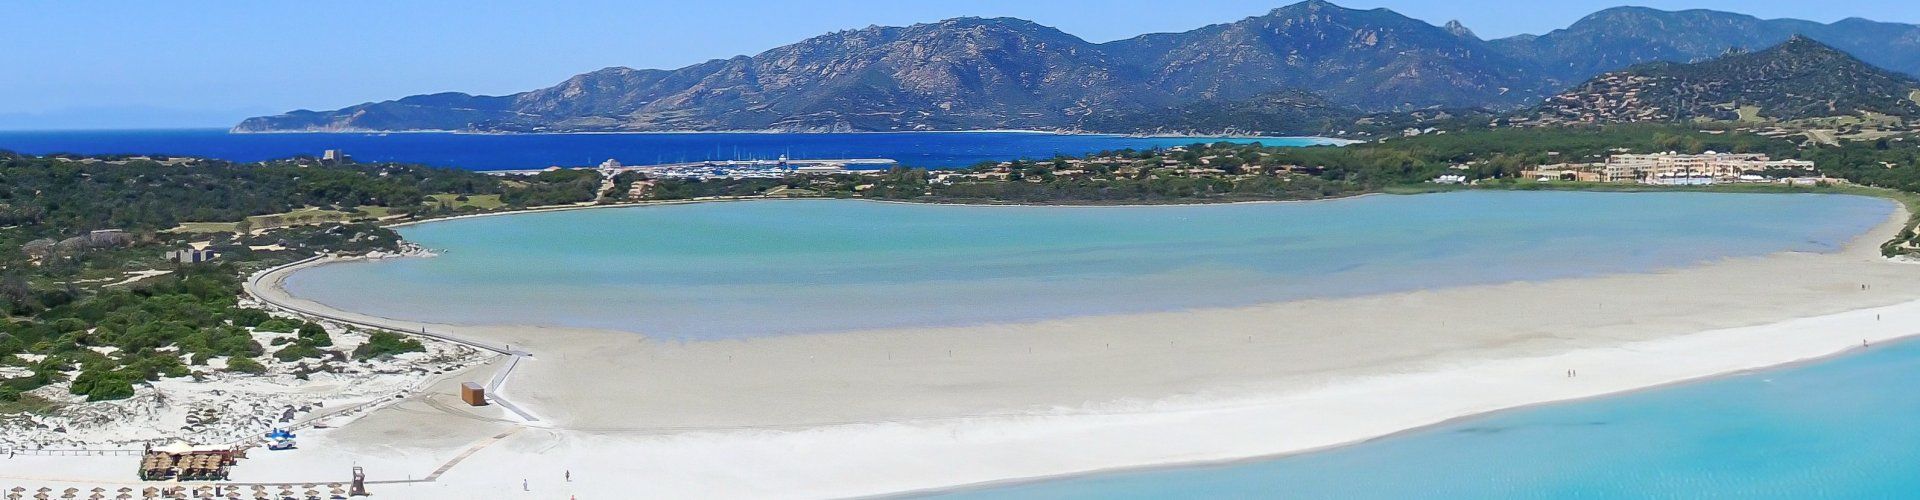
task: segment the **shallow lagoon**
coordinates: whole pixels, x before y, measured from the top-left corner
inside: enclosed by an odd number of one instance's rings
[[[1656,270],[1783,251],[1833,252],[1889,215],[1894,206],[1886,200],[1850,196],[1675,193],[1463,192],[1416,196],[1373,196],[1320,202],[1148,207],[1007,207],[919,205],[817,200],[712,203],[536,213],[435,222],[401,229],[406,238],[444,253],[441,257],[337,264],[296,272],[285,283],[293,294],[347,310],[394,318],[456,324],[538,324],[623,330],[676,339],[718,339],[873,328],[982,324],[1076,316],[1248,305],[1267,302]]]

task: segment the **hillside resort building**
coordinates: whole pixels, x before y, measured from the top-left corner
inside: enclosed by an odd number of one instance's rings
[[[1571,181],[1623,183],[1628,182],[1659,185],[1700,185],[1731,182],[1775,182],[1778,175],[1761,175],[1768,172],[1777,173],[1794,172],[1793,179],[1798,180],[1815,174],[1815,162],[1800,160],[1772,160],[1766,154],[1744,153],[1720,153],[1709,151],[1702,154],[1681,154],[1672,152],[1651,154],[1615,154],[1598,163],[1564,164],[1545,165],[1523,174],[1527,177],[1543,181],[1565,180]]]

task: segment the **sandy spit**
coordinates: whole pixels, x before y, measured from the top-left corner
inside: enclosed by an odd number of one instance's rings
[[[629,333],[530,326],[423,325],[334,311],[345,316],[447,332],[532,351],[502,394],[542,416],[543,422],[524,427],[488,409],[464,409],[434,395],[317,435],[318,450],[276,459],[272,473],[244,468],[235,476],[333,474],[378,452],[376,479],[420,478],[467,450],[472,452],[435,481],[381,486],[428,498],[519,493],[540,497],[832,497],[869,495],[1124,468],[1247,458],[1333,447],[1488,411],[1602,395],[1815,358],[1917,333],[1905,326],[1920,320],[1920,266],[1880,259],[1876,246],[1908,216],[1900,211],[1839,254],[1790,253],[1735,259],[1667,272],[1469,287],[1235,308],[1081,318],[975,327],[866,331],[734,341],[668,342]],[[319,308],[270,285],[257,292]]]

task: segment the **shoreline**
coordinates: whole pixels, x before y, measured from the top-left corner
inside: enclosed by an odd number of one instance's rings
[[[1345,145],[1367,141],[1331,137],[1296,135],[1232,135],[1134,134],[1130,133],[1028,129],[911,130],[823,132],[770,129],[683,130],[637,131],[510,132],[500,131],[444,130],[377,130],[373,129],[325,130],[272,130],[252,131],[228,128],[144,129],[124,129],[128,131],[154,131],[187,130],[219,131],[234,135],[309,134],[348,134],[359,135],[426,134],[508,136],[565,135],[831,135],[922,134],[1009,134],[1160,139],[1231,140],[1296,139],[1321,141],[1318,145]],[[37,132],[64,132],[58,129]],[[94,131],[89,128],[69,131]]]
[[[1861,346],[1849,344],[1838,350],[1755,367],[1740,368],[1623,389],[1560,399],[1542,400],[1480,412],[1463,414],[1421,425],[1404,428],[1391,432],[1313,447],[1226,459],[1132,465],[1060,474],[991,480],[981,482],[850,497],[879,499],[914,498],[931,495],[959,493],[1106,475],[1257,463],[1381,441],[1505,413],[1523,411],[1553,405],[1593,401],[1742,376],[1827,362],[1862,352],[1877,345],[1920,342],[1920,331],[1880,338],[1874,344],[1863,338]],[[1897,207],[1887,220],[1856,237],[1837,253],[1854,254],[1881,247],[1873,243],[1874,235],[1896,232],[1911,226],[1920,213],[1911,212],[1901,200],[1886,198]],[[1851,311],[1841,314],[1856,313],[1902,306],[1920,309],[1920,299],[1905,304]],[[1682,337],[1694,337],[1713,332],[1699,332]]]
[[[1759,367],[1739,369],[1668,381],[1640,387],[1555,400],[1546,400],[1449,418],[1384,434],[1316,447],[1268,454],[1218,460],[1139,465],[1065,474],[996,480],[944,487],[860,496],[851,498],[914,498],[922,496],[976,491],[1114,474],[1175,470],[1191,468],[1241,465],[1310,454],[1381,441],[1511,412],[1517,412],[1555,405],[1595,401],[1643,393],[1676,387],[1828,362],[1863,352],[1874,347],[1920,342],[1920,331],[1905,335],[1892,337],[1870,345],[1851,345],[1836,351]]]
[[[629,333],[543,327],[433,325],[434,329],[520,346],[536,353],[514,382],[544,418],[542,435],[516,435],[519,446],[564,447],[586,458],[642,457],[657,470],[599,466],[592,474],[656,476],[663,495],[754,496],[882,496],[951,491],[1107,472],[1260,460],[1353,444],[1512,408],[1639,391],[1842,354],[1858,346],[1854,334],[1831,331],[1873,310],[1920,319],[1920,285],[1894,285],[1893,296],[1837,300],[1846,287],[1818,281],[1833,275],[1880,281],[1920,274],[1920,268],[1881,258],[1876,241],[1905,225],[1909,212],[1897,202],[1889,218],[1835,252],[1732,259],[1669,272],[1456,288],[1269,306],[976,327],[903,329],[733,341],[669,342]],[[1655,327],[1588,317],[1559,326],[1552,318],[1477,328],[1478,333],[1371,358],[1350,348],[1397,337],[1348,334],[1294,347],[1236,342],[1275,318],[1344,317],[1395,307],[1417,309],[1380,324],[1383,331],[1419,331],[1474,316],[1450,316],[1444,303],[1504,298],[1642,295],[1678,287],[1738,290],[1757,281],[1802,290],[1735,296],[1704,307],[1717,320],[1700,321],[1701,309],[1652,310]],[[1463,376],[1498,386],[1528,383],[1515,375],[1570,361],[1602,375],[1606,366],[1643,367],[1623,381],[1493,392],[1460,383]],[[739,471],[701,466],[717,454],[763,475],[718,489],[694,479]],[[1251,361],[1265,365],[1355,353],[1352,363],[1273,370],[1238,361],[1235,351],[1257,351]],[[501,473],[513,454],[456,467],[449,475],[479,480]],[[1147,377],[1136,392],[1125,379],[1189,362],[1213,366],[1165,380]],[[1068,352],[1094,338],[1129,344],[1112,354]],[[1284,435],[1287,428],[1323,429],[1281,442],[1247,443],[1244,437]],[[376,431],[423,424],[418,415],[387,415],[397,422],[365,424]],[[1171,354],[1140,350],[1145,341],[1199,344]],[[894,357],[940,345],[976,352]],[[1779,335],[1806,329],[1829,332],[1788,345]],[[1366,411],[1372,418],[1352,419],[1355,407],[1405,405],[1398,412]],[[900,387],[867,382],[879,372],[912,380]],[[1884,331],[1859,334],[1878,342],[1914,334]],[[603,385],[611,379],[644,386],[632,393]],[[1169,337],[1168,324],[1206,330]],[[1022,380],[1048,379],[1058,387],[1021,387]],[[772,394],[790,394],[781,408],[766,408]],[[1063,352],[1032,359],[1037,348]],[[608,493],[586,483],[574,491]],[[1803,283],[1775,275],[1814,276]],[[1720,308],[1748,308],[1749,316]],[[819,456],[842,457],[818,465]]]
[[[796,201],[800,202],[839,201],[928,206],[1109,209],[1168,207],[1311,203],[1343,201],[1376,196],[1400,196],[1404,194],[1380,192],[1362,192],[1348,195],[1311,199],[1285,200],[1250,200],[1207,202],[1076,204],[986,203],[896,200],[851,197],[847,198],[821,197],[764,197],[752,196],[704,198],[677,200],[656,200],[614,203],[593,203],[531,207],[523,209],[476,213],[418,220],[404,221],[379,225],[390,229],[432,223],[486,217],[583,210],[656,207],[707,203]],[[1412,194],[1442,194],[1442,192]],[[1826,193],[1805,193],[1810,194],[1830,194]]]
[[[379,224],[383,227],[394,228],[471,218],[577,210],[631,208],[709,203],[771,201],[849,201],[909,205],[977,207],[1030,207],[1103,209],[1312,203],[1333,202],[1379,196],[1412,196],[1482,191],[1503,192],[1557,191],[1562,192],[1635,194],[1648,193],[1677,193],[1856,196],[1884,199],[1907,210],[1913,210],[1903,200],[1881,193],[1810,190],[1802,192],[1754,191],[1677,188],[1656,188],[1636,190],[1469,188],[1409,192],[1365,191],[1313,199],[1260,199],[1213,201],[1177,201],[1162,203],[1146,203],[1128,200],[1094,203],[1063,203],[939,201],[926,201],[846,197],[805,196],[793,197],[743,196],[661,200],[651,200],[605,203],[584,202],[576,204],[540,206]],[[1919,214],[1903,225],[1911,225],[1920,219]],[[1885,189],[1861,186],[1861,189],[1876,191]],[[1877,227],[1862,237],[1879,231]],[[1848,245],[1859,243],[1858,238]]]

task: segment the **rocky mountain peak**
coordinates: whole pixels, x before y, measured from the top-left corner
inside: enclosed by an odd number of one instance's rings
[[[1446,31],[1458,37],[1478,39],[1477,35],[1458,20],[1449,20],[1442,28]]]

